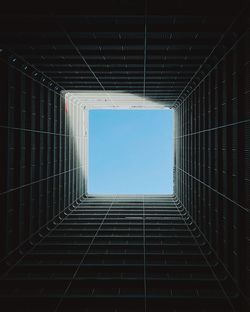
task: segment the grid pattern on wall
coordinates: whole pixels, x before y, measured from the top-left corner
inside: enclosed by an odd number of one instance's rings
[[[243,299],[250,296],[250,258],[249,193],[250,185],[249,142],[250,37],[244,33],[249,24],[249,16],[240,0],[232,2],[217,1],[216,6],[211,5],[211,1],[201,2],[193,11],[190,1],[172,1],[164,11],[157,0],[148,1],[147,11],[140,1],[131,1],[141,10],[123,10],[128,1],[121,1],[110,10],[106,1],[97,7],[92,0],[93,9],[89,10],[86,0],[81,11],[67,4],[64,12],[62,1],[51,15],[53,3],[44,11],[32,15],[32,9],[15,15],[17,8],[13,6],[11,14],[6,16],[2,7],[0,14],[0,99],[1,103],[0,124],[1,133],[0,174],[0,259],[4,259],[0,287],[1,302],[9,304],[9,311],[27,311],[72,310],[72,303],[78,302],[88,305],[86,309],[93,311],[100,297],[104,306],[108,301],[112,311],[146,311],[153,310],[186,311],[188,304],[193,303],[193,311],[248,311]],[[96,202],[77,200],[84,192],[83,157],[81,144],[83,131],[79,133],[81,110],[59,98],[62,90],[86,91],[105,90],[120,91],[139,96],[145,96],[166,106],[176,108],[176,129],[175,198],[159,204],[155,197],[150,204],[141,199],[136,203],[131,199],[121,204],[115,199],[101,199]],[[70,120],[77,117],[78,121],[72,124]],[[129,309],[124,304],[129,297]]]
[[[238,285],[244,295],[250,298],[250,272],[249,268],[250,258],[250,170],[250,154],[249,150],[250,142],[250,42],[249,32],[246,32],[242,37],[212,70],[194,87],[189,95],[184,96],[177,106],[175,116],[176,127],[175,132],[175,148],[176,152],[175,159],[175,193],[180,203],[186,208],[217,254]]]
[[[184,209],[176,202],[172,196],[99,196],[82,199],[76,207],[34,248],[30,251],[4,275],[0,282],[0,300],[2,304],[6,304],[11,311],[19,311],[21,306],[26,311],[100,311],[100,307],[104,306],[106,311],[121,312],[132,311],[136,312],[157,311],[175,311],[187,311],[186,306],[192,311],[228,311],[235,311],[233,306],[240,306],[235,288],[231,286],[215,256]],[[219,278],[213,273],[214,269],[219,274]],[[211,263],[206,260],[208,256]]]
[[[3,259],[13,251],[13,261],[18,254],[18,248],[26,241],[26,248],[40,239],[40,235],[33,235],[43,228],[44,233],[53,226],[52,220],[59,220],[63,215],[63,211],[84,193],[84,152],[82,148],[83,126],[81,119],[83,112],[79,106],[72,103],[66,107],[64,100],[58,92],[41,83],[38,79],[34,79],[25,73],[1,60],[1,96],[2,108],[0,129],[1,133],[1,146],[8,146],[1,151],[1,180],[0,201],[1,205],[0,228],[0,247],[0,259]],[[70,115],[74,119],[74,123],[70,122]]]

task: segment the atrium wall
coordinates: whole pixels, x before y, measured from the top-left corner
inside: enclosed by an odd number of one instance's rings
[[[180,203],[186,208],[218,256],[246,296],[250,297],[250,216],[249,212],[250,202],[250,154],[249,150],[250,140],[250,57],[250,36],[248,32],[223,56],[216,66],[212,67],[191,89],[183,98],[176,107],[175,118],[176,127],[175,132],[175,194]]]
[[[24,243],[23,249],[32,247],[32,243],[40,239],[38,231],[46,234],[54,225],[53,221],[59,222],[72,204],[84,194],[84,153],[81,147],[83,136],[81,117],[84,115],[82,109],[73,103],[64,103],[64,99],[48,79],[39,78],[35,72],[31,73],[27,67],[23,66],[20,59],[10,58],[0,61],[0,87],[1,109],[0,119],[1,143],[2,149],[0,155],[0,179],[1,183],[0,198],[0,260],[13,253],[13,262],[18,256],[18,247]],[[74,118],[74,123],[69,121]]]

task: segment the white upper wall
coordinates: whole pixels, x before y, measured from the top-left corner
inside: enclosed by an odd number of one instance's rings
[[[65,99],[70,99],[68,100],[79,104],[85,109],[146,109],[170,109],[168,106],[146,97],[146,98],[141,96],[123,92],[109,91],[69,91],[64,91]]]

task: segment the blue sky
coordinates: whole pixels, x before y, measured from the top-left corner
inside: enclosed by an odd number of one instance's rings
[[[173,194],[173,110],[104,110],[89,110],[89,162],[88,185],[88,193],[93,194]]]

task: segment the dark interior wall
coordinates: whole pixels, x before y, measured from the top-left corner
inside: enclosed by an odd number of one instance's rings
[[[68,116],[71,109],[65,107],[64,100],[57,91],[36,78],[36,73],[33,78],[10,65],[11,60],[2,59],[0,63],[0,76],[1,122],[0,126],[1,134],[1,153],[0,170],[1,174],[0,215],[0,259],[3,259],[15,250],[18,251],[17,247],[26,242],[26,247],[32,247],[32,244],[42,237],[33,235],[42,227],[45,234],[53,225],[52,220],[59,221],[61,216],[73,202],[77,200],[84,192],[83,159],[84,151],[75,147],[82,139],[81,127],[73,132]],[[81,108],[75,108],[75,113],[78,117],[79,124],[82,113]],[[13,257],[17,256],[14,252]]]
[[[176,147],[175,168],[175,193],[180,202],[186,208],[232,276],[244,294],[250,297],[250,215],[249,211],[250,203],[250,87],[250,35],[248,31],[233,47],[211,71],[195,84],[189,93],[176,107],[175,118],[175,143]]]

